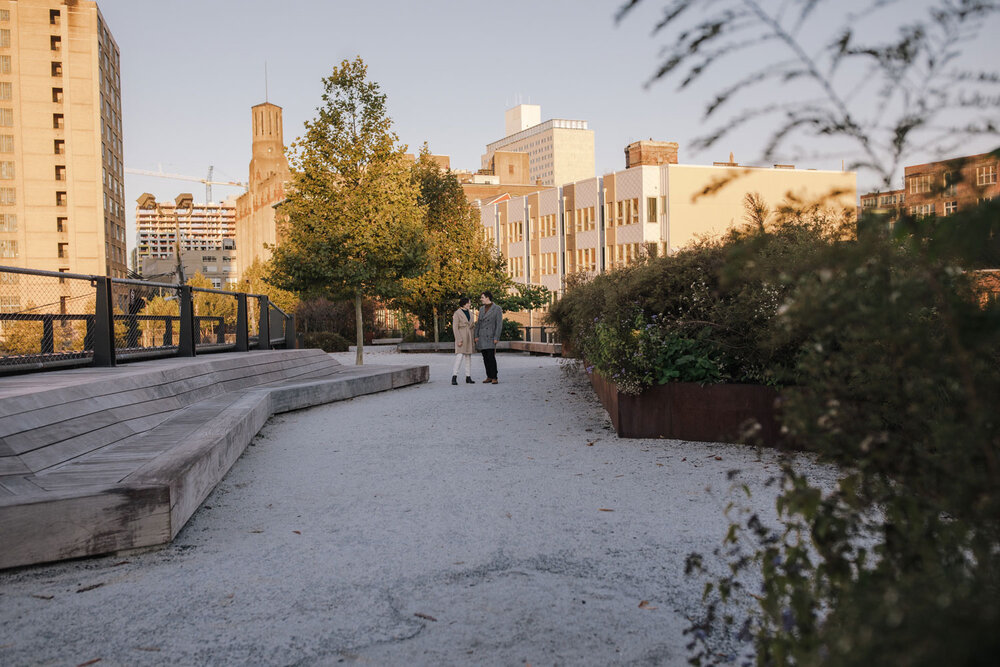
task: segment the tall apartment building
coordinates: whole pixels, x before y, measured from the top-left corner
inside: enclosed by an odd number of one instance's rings
[[[153,195],[145,193],[137,199],[136,218],[136,257],[143,276],[160,281],[168,274],[176,278],[175,266],[178,250],[181,255],[184,278],[188,278],[199,272],[207,275],[218,288],[235,279],[236,196],[221,202],[195,203],[191,194],[183,193],[172,202],[157,202]]]
[[[590,178],[522,196],[497,198],[489,202],[481,202],[480,213],[485,235],[506,259],[511,277],[519,283],[542,285],[559,295],[563,291],[568,273],[599,273],[634,262],[648,253],[670,254],[704,235],[716,235],[744,222],[746,193],[758,193],[772,209],[786,201],[817,202],[838,213],[855,210],[857,175],[853,172],[802,170],[780,166],[773,168],[745,167],[726,162],[726,166],[681,165],[667,162],[658,164],[634,166],[618,172]]]
[[[501,167],[497,167],[494,157],[498,151],[508,152],[527,153],[529,157],[529,169],[527,182],[551,185],[579,180],[591,177],[595,174],[594,135],[584,120],[551,119],[541,123],[540,106],[521,104],[505,112],[505,137],[487,145],[486,152],[482,157],[482,169],[496,174],[497,169],[510,169],[512,174],[516,165],[509,161]]]
[[[249,166],[249,189],[236,200],[236,244],[238,251],[236,274],[237,280],[241,280],[244,272],[256,261],[266,262],[272,257],[268,246],[276,245],[279,240],[277,229],[275,205],[284,200],[286,183],[290,180],[290,172],[284,150],[281,107],[267,102],[252,107],[252,156]]]
[[[0,264],[47,270],[116,276],[127,275],[123,173],[119,50],[95,2],[87,0],[0,0]]]
[[[934,215],[946,216],[968,207],[976,206],[984,200],[996,198],[1000,193],[997,176],[1000,161],[996,153],[985,153],[917,165],[905,166],[904,171],[904,187],[900,190],[867,193],[861,197],[861,210],[887,214],[892,220],[902,212],[916,216]]]

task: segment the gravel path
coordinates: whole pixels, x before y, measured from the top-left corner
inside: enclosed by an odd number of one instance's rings
[[[373,353],[367,363],[427,363],[432,367],[430,383],[273,417],[171,545],[155,551],[83,560],[0,573],[0,665],[109,665],[208,664],[531,665],[685,664],[683,630],[698,607],[703,582],[683,575],[684,556],[695,550],[710,553],[726,532],[727,470],[741,468],[762,513],[773,514],[774,489],[763,484],[777,470],[775,454],[737,446],[662,440],[619,440],[589,387],[578,372],[561,369],[558,359],[499,354],[500,385],[450,385],[451,354],[399,355]],[[483,378],[482,363],[474,358],[473,375]],[[334,355],[350,364],[354,354]]]

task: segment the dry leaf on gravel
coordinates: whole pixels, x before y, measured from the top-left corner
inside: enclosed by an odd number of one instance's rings
[[[297,530],[295,530],[291,531],[295,534],[300,535],[302,534],[301,531]]]
[[[652,606],[648,600],[642,600],[638,606],[640,609],[649,610],[655,610],[659,607]]]
[[[603,508],[599,508],[598,512],[599,511],[604,512],[611,512],[615,511],[613,509]]]
[[[75,593],[80,593],[90,591],[105,585],[103,582],[99,583],[77,589]],[[89,664],[88,662],[84,664]]]
[[[430,615],[421,613],[420,612],[416,612],[413,616],[435,622],[438,620],[436,618]]]

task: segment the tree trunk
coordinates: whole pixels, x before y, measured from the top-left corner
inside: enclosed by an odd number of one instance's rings
[[[363,365],[363,348],[364,342],[363,333],[362,310],[362,293],[358,289],[355,296],[356,333],[356,365]]]
[[[434,338],[434,342],[437,343],[439,342],[439,332],[438,311],[435,306],[433,309],[433,316]]]

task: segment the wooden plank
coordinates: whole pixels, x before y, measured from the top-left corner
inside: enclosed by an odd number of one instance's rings
[[[0,498],[0,569],[76,557],[95,555],[126,549],[167,543],[171,538],[169,516],[170,497],[168,487],[162,485],[142,487],[120,487],[82,495],[50,494],[47,498],[28,503],[12,504]]]

